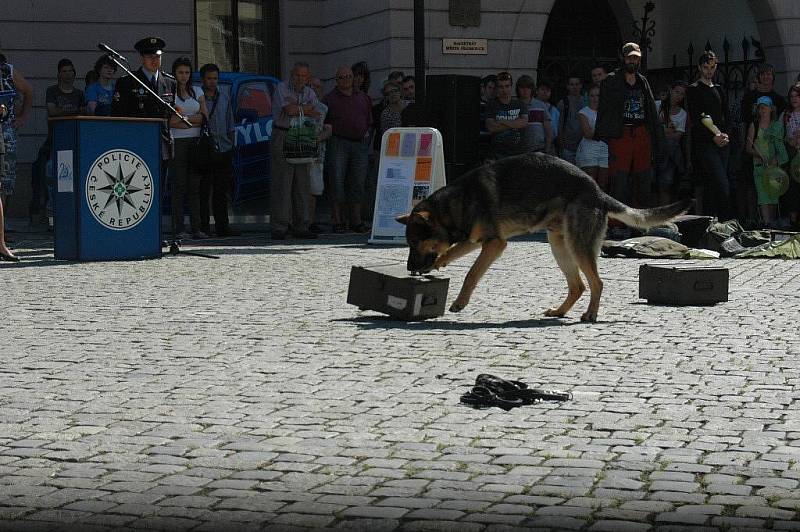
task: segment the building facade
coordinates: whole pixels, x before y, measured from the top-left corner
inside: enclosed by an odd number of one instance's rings
[[[0,3],[0,48],[34,86],[34,114],[20,134],[20,192],[24,195],[26,164],[33,160],[47,130],[45,88],[55,83],[56,65],[61,57],[71,57],[78,71],[78,87],[100,53],[96,43],[105,42],[125,54],[136,68],[139,61],[132,44],[142,36],[156,35],[166,39],[165,69],[180,55],[190,56],[197,63],[216,62],[225,70],[256,71],[284,77],[295,60],[309,61],[313,71],[330,86],[336,67],[366,60],[372,71],[372,92],[376,94],[381,80],[392,70],[414,71],[413,0],[174,0],[167,5],[158,0],[133,0],[113,3],[90,0],[71,2],[67,10],[59,0],[6,0]],[[425,0],[425,52],[427,72],[481,75],[505,70],[513,73],[560,78],[573,69],[583,72],[596,61],[613,66],[620,43],[638,39],[647,0]],[[795,0],[655,0],[646,25],[654,24],[647,67],[661,69],[686,62],[690,43],[697,54],[708,44],[719,53],[725,40],[732,44],[731,60],[742,59],[741,40],[752,43],[751,58],[757,51],[778,70],[776,87],[781,93],[800,70],[800,3]]]

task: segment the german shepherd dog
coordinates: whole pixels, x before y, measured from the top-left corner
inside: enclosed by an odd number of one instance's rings
[[[491,265],[505,250],[508,238],[546,228],[552,252],[567,281],[568,295],[560,306],[546,310],[545,316],[564,317],[586,289],[579,272],[586,276],[591,293],[588,309],[581,317],[582,321],[596,322],[603,283],[598,274],[597,260],[609,217],[636,228],[647,228],[664,223],[685,212],[692,206],[694,200],[685,200],[665,206],[648,209],[632,208],[605,194],[589,176],[574,165],[550,155],[531,153],[507,158],[486,164],[462,176],[459,180],[436,191],[414,207],[411,213],[398,217],[397,221],[406,225],[406,238],[410,249],[407,265],[408,271],[425,273],[440,268],[480,247],[480,254],[468,273],[458,296],[449,309],[457,313],[466,307],[479,281]]]

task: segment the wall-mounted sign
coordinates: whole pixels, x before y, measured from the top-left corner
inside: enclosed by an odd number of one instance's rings
[[[488,44],[487,39],[453,39],[443,38],[443,54],[476,55],[488,55]]]
[[[481,0],[449,0],[449,24],[452,26],[460,26],[464,27],[471,26],[481,26]]]

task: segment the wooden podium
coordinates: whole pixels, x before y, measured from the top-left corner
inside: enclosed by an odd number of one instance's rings
[[[55,211],[54,226],[55,238],[54,253],[55,259],[78,260],[123,260],[161,257],[162,251],[160,205],[161,131],[163,119],[74,116],[50,119],[53,137],[52,160],[56,179],[53,202]]]

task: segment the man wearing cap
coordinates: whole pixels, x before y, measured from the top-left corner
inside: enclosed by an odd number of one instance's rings
[[[663,129],[659,124],[654,98],[648,81],[639,71],[641,52],[638,44],[629,41],[622,48],[623,66],[610,73],[602,83],[594,139],[607,142],[609,149],[609,173],[614,197],[629,204],[640,207],[646,207],[652,205],[651,196],[653,162],[664,141]]]
[[[144,88],[128,74],[117,81],[112,106],[112,115],[119,116],[158,118],[169,118],[169,111]],[[174,78],[161,71],[161,61],[162,53],[165,43],[162,39],[154,37],[148,37],[137,42],[133,47],[140,53],[142,66],[132,74],[142,81],[157,94],[171,103],[174,96],[176,86]]]
[[[701,167],[702,172],[694,172],[695,197],[697,201],[696,211],[714,215],[725,221],[733,216],[728,175],[729,146],[727,104],[724,91],[712,81],[717,68],[717,58],[713,51],[707,51],[698,58],[699,79],[688,87],[686,93],[686,105],[691,127],[690,132],[694,157]],[[711,117],[717,130],[713,133],[708,124],[701,122],[703,116]],[[703,198],[707,199],[704,205]]]
[[[165,120],[161,131],[162,143],[162,162],[161,166],[162,186],[164,182],[163,178],[166,174],[166,163],[172,156],[172,142],[168,122],[171,112],[133,78],[134,76],[143,82],[168,103],[173,104],[176,90],[175,78],[161,71],[161,63],[162,51],[166,44],[162,39],[155,37],[148,37],[137,42],[133,47],[140,53],[142,66],[133,72],[133,76],[127,75],[119,79],[116,84],[112,102],[111,112],[112,116],[122,116],[144,118],[160,118]]]

